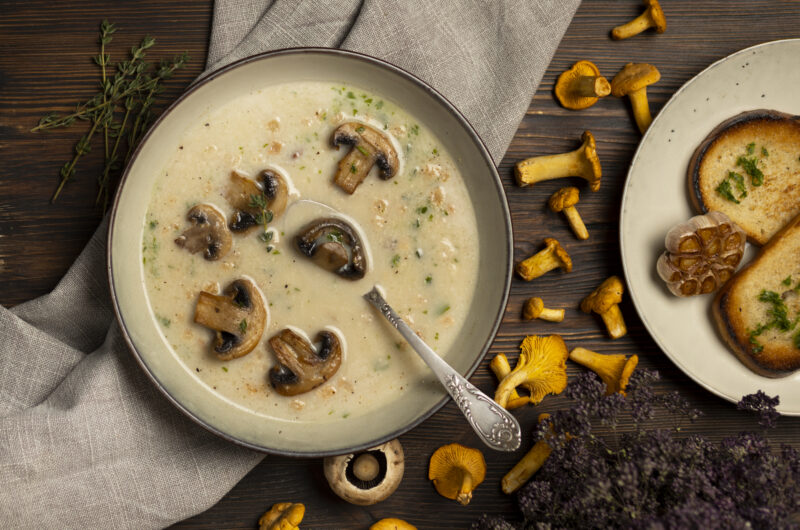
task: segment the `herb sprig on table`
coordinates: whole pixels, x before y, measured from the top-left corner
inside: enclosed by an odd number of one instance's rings
[[[78,120],[91,123],[89,129],[76,143],[73,157],[63,165],[60,171],[60,180],[50,202],[55,202],[66,184],[75,174],[75,168],[81,157],[91,151],[93,138],[102,136],[104,156],[104,166],[98,178],[98,192],[95,204],[102,204],[104,212],[108,207],[111,177],[128,162],[136,147],[155,118],[153,107],[156,96],[163,91],[163,82],[171,77],[178,70],[184,67],[189,58],[186,53],[152,64],[145,62],[146,53],[156,42],[152,36],[145,36],[139,45],[131,48],[129,58],[112,65],[108,46],[118,28],[104,19],[100,26],[99,54],[92,58],[100,68],[100,91],[87,101],[78,104],[74,112],[64,115],[50,113],[41,118],[38,124],[32,131],[38,131],[70,126]],[[123,157],[121,148],[126,152]]]
[[[701,417],[677,391],[658,396],[651,386],[658,378],[657,371],[639,370],[630,378],[626,396],[617,393],[606,396],[604,384],[591,372],[578,376],[567,387],[565,395],[576,402],[571,409],[557,411],[539,425],[536,438],[546,440],[553,450],[544,465],[518,493],[518,506],[525,520],[522,525],[514,525],[496,516],[485,515],[473,525],[473,529],[608,528],[795,528],[800,516],[800,452],[787,445],[774,452],[763,435],[744,432],[715,444],[699,435],[681,434],[680,420],[695,421]],[[759,392],[742,398],[738,409],[758,413],[762,428],[772,428],[778,415],[775,410],[778,400]],[[672,429],[648,428],[647,423],[657,412],[665,411],[677,421]],[[613,433],[607,437],[597,432],[597,423],[609,427]],[[633,423],[633,432],[619,433],[617,429],[628,423]]]

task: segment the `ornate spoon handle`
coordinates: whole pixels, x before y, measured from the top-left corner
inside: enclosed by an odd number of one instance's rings
[[[399,316],[388,304],[377,289],[374,288],[364,296],[399,332],[428,365],[449,393],[479,437],[492,449],[503,451],[514,451],[521,445],[521,429],[515,418],[507,411],[470,383],[432,350]]]

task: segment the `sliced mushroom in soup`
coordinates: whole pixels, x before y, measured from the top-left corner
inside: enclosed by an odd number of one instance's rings
[[[317,265],[346,279],[355,280],[363,278],[367,270],[367,266],[364,246],[354,228],[344,220],[332,217],[317,219],[306,225],[296,237],[296,243],[299,250],[314,261]]]
[[[385,180],[394,177],[399,169],[399,160],[397,152],[390,138],[373,127],[359,122],[346,122],[338,127],[334,132],[332,142],[334,146],[348,145],[353,148],[340,160],[334,182],[347,193],[352,194],[367,175],[374,165],[378,165],[380,177]]]
[[[307,392],[319,386],[332,377],[339,368],[342,358],[342,345],[338,336],[333,332],[325,330],[318,333],[316,340],[320,346],[316,349],[302,336],[290,329],[286,328],[268,340],[274,352],[278,362],[269,372],[270,382],[277,392],[283,395],[290,396]]]
[[[205,259],[211,261],[218,260],[229,252],[232,246],[232,236],[226,225],[224,216],[220,211],[210,204],[198,204],[190,209],[186,215],[192,226],[181,234],[175,241],[178,246],[187,250],[192,254],[202,251]]]
[[[229,185],[225,192],[225,196],[234,209],[229,225],[230,230],[234,232],[247,232],[253,228],[270,222],[273,218],[281,215],[285,209],[288,199],[288,186],[286,178],[277,171],[270,169],[266,169],[260,172],[257,182],[249,178],[238,171],[232,171]]]
[[[245,277],[234,281],[226,288],[222,295],[201,291],[198,298],[193,321],[213,330],[216,334],[211,348],[220,360],[231,360],[246,355],[256,347],[263,333],[268,318],[262,295],[253,281]]]

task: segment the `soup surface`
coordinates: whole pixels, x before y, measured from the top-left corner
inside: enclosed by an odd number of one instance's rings
[[[255,413],[288,421],[340,421],[387,405],[406,392],[420,391],[434,379],[425,365],[403,340],[362,297],[375,284],[381,285],[388,301],[427,343],[445,357],[465,324],[476,285],[479,242],[475,216],[467,190],[450,156],[423,124],[387,100],[354,87],[315,82],[299,82],[268,87],[239,98],[206,115],[200,115],[156,181],[145,221],[142,251],[144,278],[152,312],[173,352],[193,375],[226,399]],[[289,178],[292,190],[286,210],[268,223],[269,242],[262,227],[242,235],[234,234],[232,251],[215,262],[179,247],[174,240],[188,228],[187,211],[198,203],[212,204],[230,219],[233,209],[225,197],[233,170],[255,179],[263,169],[272,169]],[[192,321],[200,290],[217,293],[241,276],[251,278],[260,288],[268,309],[267,323],[258,346],[246,356],[221,362],[212,351],[213,331]],[[313,338],[324,328],[336,332],[345,345],[341,366],[330,380],[311,391],[294,396],[281,396],[270,386],[268,372],[276,362],[267,340],[288,326]],[[333,183],[339,161],[351,147],[334,148],[330,140],[336,127],[350,120],[371,125],[391,138],[400,157],[400,170],[392,179],[381,180],[376,166],[351,196]],[[367,249],[367,274],[359,280],[349,280],[321,268],[296,249],[295,235],[312,219],[334,216],[344,218],[357,229]]]

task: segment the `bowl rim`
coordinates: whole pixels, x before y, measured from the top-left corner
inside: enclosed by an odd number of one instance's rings
[[[414,420],[388,434],[343,450],[319,451],[294,451],[270,448],[240,439],[221,430],[198,417],[170,393],[150,370],[132,340],[122,315],[114,284],[112,247],[120,198],[130,172],[143,147],[160,124],[189,96],[201,87],[233,70],[245,65],[277,56],[317,54],[343,57],[368,63],[387,70],[407,79],[424,91],[446,109],[464,128],[487,163],[500,202],[507,241],[506,255],[508,259],[504,273],[504,285],[501,300],[489,334],[480,351],[464,375],[467,379],[472,376],[485,357],[495,338],[507,307],[511,284],[513,264],[513,231],[509,206],[502,182],[495,163],[485,144],[467,118],[442,94],[415,75],[400,67],[368,54],[343,49],[316,47],[290,47],[260,53],[237,60],[209,74],[202,74],[190,84],[184,92],[161,113],[136,147],[120,179],[110,214],[106,252],[107,274],[114,313],[129,351],[148,378],[166,399],[193,422],[221,438],[236,445],[258,452],[283,456],[311,458],[353,453],[369,449],[399,437],[415,428],[441,409],[452,398],[445,396],[429,409]]]

